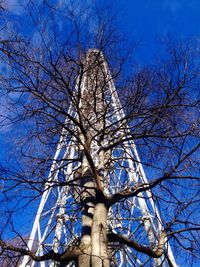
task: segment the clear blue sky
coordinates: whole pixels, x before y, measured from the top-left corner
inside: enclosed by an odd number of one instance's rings
[[[157,50],[157,46],[156,39],[164,36],[170,34],[174,37],[184,39],[192,36],[198,38],[200,31],[200,0],[106,0],[105,2],[111,2],[115,8],[116,7],[119,12],[118,20],[120,29],[121,30],[126,32],[129,40],[136,41],[140,43],[137,56],[140,61],[148,62],[151,60],[152,56]],[[7,0],[6,3],[7,7],[15,20],[20,22],[21,25],[25,25],[24,31],[30,31],[30,28],[27,22],[27,16],[25,11],[21,4],[25,4],[27,0]],[[82,2],[87,2],[89,6],[94,4],[95,0],[85,0]],[[71,0],[58,0],[59,3],[67,3]]]
[[[151,58],[152,54],[156,52],[157,45],[155,39],[170,34],[174,37],[183,39],[196,36],[195,37],[199,39],[200,27],[200,0],[128,0],[119,0],[112,3],[118,7],[122,14],[119,18],[120,23],[122,28],[129,34],[129,38],[140,42],[139,59],[147,61]]]
[[[145,62],[150,63],[153,55],[157,53],[158,47],[156,39],[164,36],[170,34],[178,39],[184,39],[190,37],[194,37],[199,41],[200,27],[200,0],[109,0],[120,13],[117,19],[120,30],[126,32],[129,41],[136,41],[140,43],[138,50],[138,60],[143,63]],[[25,4],[27,0],[6,0],[6,6],[9,12],[7,16],[18,22],[23,28],[23,32],[29,32],[30,28],[27,22],[28,20],[27,14],[21,4]],[[9,142],[8,137],[8,133],[12,135],[11,129],[8,127],[0,130],[0,143],[2,148],[0,156],[0,159],[5,158],[6,142]],[[85,0],[90,5],[94,4],[94,0]],[[58,0],[62,2],[66,3],[70,0]],[[0,112],[5,112],[1,105]],[[108,0],[104,1],[108,3]],[[36,1],[40,2],[41,0]]]
[[[113,5],[119,10],[118,24],[122,32],[125,31],[130,42],[139,42],[140,44],[137,50],[138,51],[137,58],[142,64],[147,63],[151,63],[151,60],[158,50],[158,45],[156,39],[161,38],[168,34],[177,39],[183,39],[193,37],[200,41],[200,0],[112,0]],[[11,16],[18,22],[27,20],[26,15],[23,9],[20,5],[25,0],[7,0],[7,6]],[[10,128],[0,131],[0,145],[6,144],[8,133],[10,134]],[[3,146],[2,153],[2,157],[0,154],[0,159],[5,157],[5,151]],[[93,0],[88,0],[87,3],[93,3]],[[25,31],[28,31],[29,27],[27,24]]]

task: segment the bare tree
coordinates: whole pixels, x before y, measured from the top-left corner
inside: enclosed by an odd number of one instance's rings
[[[198,258],[200,225],[198,221],[199,210],[199,176],[197,152],[199,148],[198,110],[199,106],[198,94],[199,84],[198,48],[193,44],[188,45],[169,43],[163,60],[147,68],[136,70],[125,62],[129,54],[123,54],[118,44],[119,38],[116,34],[109,18],[101,9],[96,9],[95,15],[85,6],[78,5],[72,9],[73,4],[61,8],[44,0],[43,6],[37,6],[31,2],[26,8],[38,32],[32,40],[20,35],[13,35],[9,38],[0,42],[1,61],[7,66],[7,71],[1,78],[2,95],[7,98],[9,112],[1,115],[3,127],[10,122],[16,145],[11,159],[2,169],[1,178],[4,182],[2,202],[6,204],[7,219],[3,218],[0,244],[2,249],[1,254],[3,258],[13,255],[19,260],[25,255],[34,261],[56,262],[64,266],[72,263],[81,266],[116,266],[118,262],[118,251],[122,251],[129,260],[123,264],[136,266],[140,260],[147,266],[151,264],[174,266],[168,254],[168,240],[177,254],[184,253],[178,261],[193,261]],[[71,197],[65,208],[70,219],[66,224],[69,243],[65,243],[58,249],[48,250],[42,255],[35,253],[34,248],[30,250],[24,237],[28,234],[15,229],[15,223],[12,218],[16,218],[16,213],[23,209],[30,212],[29,206],[34,205],[44,192],[66,188]],[[135,198],[152,201],[158,209],[157,222],[162,220],[162,228],[145,230],[149,219],[140,216]],[[54,152],[59,144],[66,150],[68,146],[76,148],[72,158],[69,154],[55,160]],[[21,241],[19,245],[6,242],[5,237],[9,225]],[[148,182],[141,179],[141,170],[136,170],[137,165],[142,163],[148,176]],[[128,147],[136,145],[140,153],[141,159],[132,154]],[[103,54],[110,65],[112,77],[107,69]],[[136,217],[130,217],[131,209],[135,205]],[[129,173],[140,177],[136,180],[130,180]],[[114,103],[113,97],[119,95],[120,103]],[[47,173],[53,163],[55,167],[48,177]],[[71,173],[64,173],[68,166],[72,166]],[[109,91],[114,79],[117,89],[112,85],[113,92]],[[125,165],[126,161],[131,162],[132,167]],[[59,179],[52,179],[58,173]],[[88,51],[92,46],[96,48]],[[54,222],[55,229],[58,222]]]

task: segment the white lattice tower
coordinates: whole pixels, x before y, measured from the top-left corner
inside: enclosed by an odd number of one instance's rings
[[[79,184],[71,186],[70,181],[76,181],[76,176],[81,164],[77,159],[79,157],[80,145],[74,137],[69,138],[67,131],[63,129],[54,157],[47,181],[34,222],[28,244],[30,250],[37,247],[36,255],[42,255],[46,252],[53,249],[56,252],[63,252],[67,245],[79,239],[81,234],[81,212],[79,196],[81,188]],[[106,62],[101,52],[94,49],[88,52],[85,61],[86,69],[82,74],[80,83],[80,76],[77,80],[77,88],[74,89],[78,96],[81,91],[80,107],[87,105],[97,105],[94,126],[90,131],[94,137],[97,130],[101,131],[102,123],[101,118],[98,123],[98,118],[104,112],[103,128],[107,130],[101,143],[98,135],[92,140],[92,156],[96,165],[100,164],[101,148],[113,143],[120,137],[122,138],[126,130],[126,137],[129,133],[129,129],[127,124],[124,120],[125,116],[113,81]],[[140,193],[135,197],[128,198],[123,201],[113,205],[109,212],[109,227],[108,232],[112,229],[113,232],[122,234],[131,238],[136,238],[140,243],[151,246],[155,245],[162,230],[162,222],[157,208],[155,204],[150,190]],[[103,174],[104,194],[109,196],[125,188],[128,188],[140,183],[148,184],[142,164],[133,140],[124,142],[122,145],[116,146],[104,153],[104,157],[109,159],[105,162],[106,167]],[[141,253],[139,254],[132,249],[125,246],[116,246],[116,244],[110,244],[110,249],[113,256],[112,263],[114,267],[117,261],[117,266],[143,266],[147,263],[156,266],[170,266],[163,258],[156,260],[151,260]],[[166,243],[166,252],[171,263],[175,267],[177,266],[169,243]],[[24,256],[21,267],[36,265],[28,256]],[[71,103],[68,112],[72,117],[77,118],[76,108]],[[37,266],[59,266],[54,262],[41,262]],[[94,97],[100,98],[100,101],[92,100],[93,89],[99,94]],[[64,122],[69,125],[69,118]],[[90,122],[95,118],[87,118]],[[73,130],[78,132],[75,125]],[[103,90],[98,91],[100,86]],[[72,263],[67,266],[74,266]],[[94,64],[90,65],[93,60]]]

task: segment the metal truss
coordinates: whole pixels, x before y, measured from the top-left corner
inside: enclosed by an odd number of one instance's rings
[[[29,240],[27,245],[30,250],[36,248],[36,254],[41,255],[52,249],[56,252],[63,252],[68,244],[77,241],[81,231],[81,209],[79,203],[79,188],[73,190],[70,181],[74,181],[76,177],[76,171],[80,166],[80,162],[75,160],[78,156],[78,145],[73,138],[69,139],[65,130],[63,130],[57,147],[49,174],[33,225]],[[138,194],[137,197],[132,197],[113,205],[109,212],[108,225],[108,232],[111,230],[116,233],[122,234],[130,238],[138,240],[139,243],[154,247],[163,228],[162,221],[150,190]],[[140,183],[148,185],[148,181],[146,176],[134,141],[126,141],[120,146],[112,149],[108,166],[104,174],[105,179],[104,184],[104,192],[108,197],[126,188],[130,188]],[[106,76],[107,81],[105,98],[104,100],[109,106],[106,116],[106,126],[114,130],[119,127],[119,123],[125,116],[113,81],[106,62],[101,52],[93,49],[88,52],[88,56],[92,53],[96,53],[102,60],[103,72]],[[127,247],[113,243],[110,246],[112,257],[111,266],[145,266],[170,266],[164,258],[156,259],[152,259]],[[42,267],[49,266],[58,266],[56,262],[43,262],[37,263],[32,261],[28,256],[24,256],[21,267],[30,266],[38,266]],[[98,165],[98,152],[99,148],[98,142],[93,141],[93,158],[96,165]],[[177,267],[169,242],[166,245],[167,255],[174,267]],[[81,85],[81,90],[87,90],[87,77],[84,77]],[[72,105],[67,113],[75,117],[76,115]],[[123,130],[116,132],[119,135],[123,135]],[[105,140],[104,145],[110,141]],[[129,127],[125,127],[127,132]],[[130,133],[126,132],[127,136]],[[67,266],[73,266],[73,264]]]

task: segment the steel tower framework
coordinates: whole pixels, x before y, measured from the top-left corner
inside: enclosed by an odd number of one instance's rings
[[[80,238],[81,232],[81,212],[80,203],[81,185],[72,187],[69,182],[75,180],[82,163],[75,159],[79,157],[80,149],[80,145],[74,137],[70,137],[66,129],[64,128],[60,137],[49,174],[33,225],[28,244],[29,249],[36,249],[36,255],[42,255],[51,249],[57,252],[63,252],[67,245]],[[120,138],[123,138],[124,134],[128,135],[130,131],[127,124],[124,119],[125,115],[118,96],[113,80],[109,71],[108,66],[100,50],[92,49],[87,54],[84,65],[88,66],[93,61],[98,63],[83,73],[80,82],[80,76],[77,80],[75,91],[77,95],[81,93],[80,104],[80,108],[86,112],[86,106],[90,105],[97,110],[87,121],[95,120],[92,129],[88,130],[93,137],[92,146],[92,157],[96,167],[100,164],[101,152],[101,148],[113,143]],[[135,197],[128,198],[121,202],[117,203],[110,208],[108,218],[108,232],[111,230],[116,233],[120,233],[131,238],[136,238],[141,243],[151,246],[156,246],[158,238],[163,228],[159,212],[154,202],[151,191],[149,190],[140,193]],[[130,139],[130,141],[122,142],[122,145],[116,146],[103,155],[108,158],[104,171],[102,184],[105,195],[110,196],[123,189],[132,187],[140,182],[149,185],[135,145],[134,141]],[[141,253],[139,254],[129,247],[112,243],[109,248],[112,255],[111,265],[120,267],[125,266],[153,266],[169,266],[168,262],[161,257],[160,259],[151,259]],[[31,266],[39,266],[43,267],[48,266],[59,266],[54,262],[44,262],[37,263],[31,260],[28,255],[24,257],[20,267]],[[177,266],[169,243],[166,243],[165,247],[168,258],[173,266]],[[67,113],[72,117],[77,118],[77,111],[72,102]],[[103,118],[103,127],[108,130],[101,141],[97,133],[101,132],[102,125],[101,114]],[[70,125],[71,129],[78,132],[75,125]],[[64,124],[69,125],[69,118],[67,118]],[[68,266],[74,266],[72,261]],[[95,93],[95,99],[91,100]],[[86,118],[90,114],[85,114]],[[101,86],[101,90],[97,88]]]

